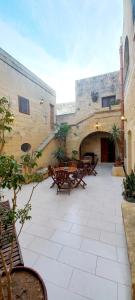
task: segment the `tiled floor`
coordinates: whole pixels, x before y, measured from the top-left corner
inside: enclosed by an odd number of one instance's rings
[[[85,179],[87,186],[85,190],[81,188],[71,191],[70,195],[64,193],[56,195],[56,188],[50,189],[51,179],[47,179],[39,185],[34,194],[32,201],[32,220],[25,225],[20,241],[24,259],[26,265],[34,267],[41,275],[45,282],[48,292],[48,300],[131,300],[130,289],[130,274],[121,214],[121,204],[122,198],[121,194],[122,188],[122,179],[117,177],[112,177],[110,166],[98,167],[98,176],[87,176]],[[20,194],[19,203],[24,203],[31,189],[32,185],[26,185]]]

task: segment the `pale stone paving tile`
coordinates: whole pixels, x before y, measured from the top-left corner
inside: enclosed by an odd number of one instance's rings
[[[30,244],[34,241],[35,237],[33,235],[23,232],[19,237],[19,241],[21,246],[25,248],[28,248]]]
[[[54,259],[56,259],[62,247],[62,246],[58,244],[48,240],[42,239],[44,238],[35,237],[34,239],[29,246],[29,249],[34,251],[40,254],[41,254],[45,255]]]
[[[86,252],[88,252],[92,254],[96,254],[95,255],[107,258],[114,260],[117,260],[117,256],[116,249],[115,247],[101,242],[100,241],[84,239],[83,240],[80,250]]]
[[[72,291],[66,290],[68,289],[61,288],[47,281],[45,281],[45,284],[47,288],[48,298],[48,300],[91,300],[90,298],[88,299],[71,292]]]
[[[24,262],[24,265],[29,267],[33,267],[34,263],[36,263],[37,259],[39,258],[40,254],[32,251],[28,249],[26,249],[22,247],[21,249]]]
[[[93,228],[97,229],[111,232],[115,232],[115,223],[105,221],[101,220],[103,221],[98,220],[90,219],[87,224],[87,226]]]
[[[122,263],[127,264],[129,265],[129,261],[128,257],[127,248],[123,248],[117,247],[116,250],[117,250],[118,262]]]
[[[89,274],[78,270],[74,270],[72,278],[70,284],[70,290],[74,292],[74,293],[78,293],[80,295],[89,298],[87,299],[100,300],[117,300],[117,284],[111,281],[98,277],[94,275]]]
[[[32,223],[31,224],[25,231],[26,231],[26,232],[37,236],[40,237],[47,239],[48,239],[54,234],[55,230],[48,227],[47,229],[47,227],[45,228],[46,227],[38,224]]]
[[[130,285],[131,279],[130,274],[130,270],[128,265],[119,263],[111,260],[99,257],[98,258],[97,262],[96,275],[97,275],[116,282],[127,285]]]
[[[91,228],[87,226],[83,226],[75,224],[73,224],[73,225],[70,232],[71,232],[77,235],[87,238],[99,240],[100,234],[100,230],[99,230],[92,228]]]
[[[85,253],[78,250],[66,247],[64,247],[61,252],[59,257],[58,260],[64,263],[73,267],[78,268],[80,269],[94,274],[96,270],[96,268],[97,256],[89,254],[90,253]]]
[[[125,235],[114,233],[104,232],[106,231],[101,231],[100,239],[101,241],[111,245],[122,247],[126,247],[126,244]]]
[[[131,300],[131,288],[124,285],[118,284],[118,300]]]
[[[67,288],[72,274],[72,268],[66,265],[52,259],[48,258],[44,256],[40,256],[34,265],[35,270],[37,270],[42,277],[44,281],[48,280],[48,281],[53,283],[61,287]]]
[[[79,249],[81,245],[82,241],[82,240],[83,239],[78,236],[71,233],[68,233],[57,230],[53,236],[51,238],[52,241],[59,243],[63,245],[64,245],[74,248]]]

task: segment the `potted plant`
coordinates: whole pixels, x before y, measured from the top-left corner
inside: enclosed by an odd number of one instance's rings
[[[72,160],[74,161],[75,160],[76,161],[77,160],[78,152],[77,150],[72,150]]]
[[[62,123],[64,124],[57,125],[55,135],[55,139],[57,139],[58,140],[59,146],[57,150],[53,153],[54,157],[60,162],[62,161],[66,161],[69,160],[66,155],[66,141],[68,133],[70,129],[70,125],[66,124],[68,123]]]
[[[123,184],[124,190],[122,194],[123,194],[125,200],[127,200],[129,202],[135,202],[135,171],[134,173],[133,169],[129,175],[127,174],[126,173],[126,177],[127,178],[123,179]]]
[[[3,203],[0,203],[0,258],[1,262],[0,283],[0,300],[7,300],[22,299],[42,299],[47,300],[47,295],[45,287],[42,280],[35,271],[29,268],[21,266],[21,267],[14,268],[14,252],[15,244],[19,237],[22,231],[22,229],[26,221],[30,219],[31,201],[34,191],[38,184],[37,182],[32,188],[30,196],[26,202],[23,208],[18,208],[17,203],[17,198],[18,194],[21,189],[25,179],[24,175],[20,173],[20,165],[16,161],[13,156],[0,155],[0,187],[3,189],[7,188],[13,192],[10,210],[3,206]],[[8,251],[5,257],[5,251],[2,244],[6,242],[4,241],[8,242]],[[20,222],[20,229],[17,235],[16,233],[15,226],[16,222]]]
[[[115,145],[115,166],[119,165],[121,164],[121,160],[119,148],[119,145],[121,137],[121,129],[119,127],[118,128],[116,124],[113,124],[112,129],[110,132],[111,135],[110,138],[114,143]]]

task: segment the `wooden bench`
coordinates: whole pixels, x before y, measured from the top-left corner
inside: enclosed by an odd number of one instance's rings
[[[10,258],[11,246],[10,248],[11,243],[13,228],[13,226],[11,225],[5,230],[4,226],[2,224],[2,233],[3,231],[2,237],[0,234],[0,247],[4,256],[4,258],[6,262],[7,266],[11,265],[10,264]],[[15,231],[15,233],[14,242],[12,259],[13,265],[13,267],[20,266],[24,266],[24,264],[20,248],[18,240],[17,239],[17,235]],[[0,204],[2,207],[3,208],[9,210],[10,208],[10,206],[9,201],[4,201],[6,202],[1,202]],[[2,261],[0,256],[0,271],[3,272],[3,266]]]

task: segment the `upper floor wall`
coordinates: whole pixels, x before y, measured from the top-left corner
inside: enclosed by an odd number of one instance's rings
[[[76,81],[76,97],[75,110],[74,114],[73,111],[69,111],[69,106],[67,106],[67,112],[65,106],[65,112],[64,114],[61,108],[61,115],[60,112],[60,108],[59,110],[59,114],[57,117],[57,121],[60,123],[64,122],[68,122],[70,124],[74,124],[81,121],[90,116],[91,116],[97,112],[102,111],[100,112],[107,111],[112,111],[120,108],[120,75],[119,71],[115,72],[114,72],[88,78],[79,80]]]
[[[123,42],[123,51],[124,71],[124,78],[125,96],[125,101],[127,95],[131,80],[132,80],[133,74],[135,71],[135,0],[123,0],[123,34],[122,38]]]
[[[21,145],[24,143],[29,143],[34,151],[38,146],[49,134],[53,130],[54,124],[56,121],[55,116],[56,96],[55,91],[11,56],[6,52],[0,48],[0,97],[5,96],[9,100],[10,109],[13,113],[15,118],[13,124],[13,130],[7,138],[8,142],[5,145],[4,151],[13,154],[18,157],[22,154],[21,149]]]

